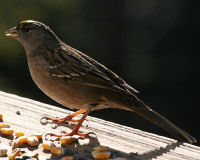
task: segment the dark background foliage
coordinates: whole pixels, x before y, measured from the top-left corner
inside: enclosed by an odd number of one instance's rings
[[[170,0],[166,1],[160,0],[88,0],[62,0],[52,1],[48,0],[36,1],[19,0],[15,1],[8,0],[1,2],[0,9],[0,90],[16,94],[62,107],[58,104],[43,94],[32,81],[27,66],[26,57],[23,49],[17,41],[4,36],[4,31],[14,26],[20,21],[30,19],[40,21],[50,26],[53,31],[65,42],[75,48],[87,54],[104,64],[126,80],[126,82],[141,92],[138,95],[144,102],[157,111],[167,117],[176,124],[200,140],[199,117],[199,83],[198,79],[199,71],[198,65],[199,61],[199,40],[200,36],[199,13],[199,8],[198,1],[182,0]],[[122,124],[162,135],[169,136],[166,132],[162,130],[130,112],[111,109],[93,111],[91,115]]]

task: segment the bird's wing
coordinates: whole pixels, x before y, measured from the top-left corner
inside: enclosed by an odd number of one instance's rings
[[[77,52],[79,52],[79,55],[89,62],[101,71],[102,74],[103,72],[103,76],[105,76],[109,78],[109,80],[110,80],[116,85],[125,90],[127,90],[131,92],[132,93],[139,93],[139,91],[138,91],[129,85],[120,77],[113,72],[109,69],[103,65],[99,63],[90,57],[86,55],[81,52],[76,50],[73,48],[71,49]]]
[[[126,83],[123,79],[107,68],[93,59],[77,50],[68,46],[64,50],[60,50],[56,53],[59,53],[59,57],[54,57],[54,61],[49,65],[48,70],[49,75],[50,75],[60,80],[61,79],[64,81],[72,79],[76,79],[76,83],[80,83],[85,85],[97,87],[111,90],[121,92],[123,91],[124,93],[131,94],[138,93],[138,91],[133,88]]]

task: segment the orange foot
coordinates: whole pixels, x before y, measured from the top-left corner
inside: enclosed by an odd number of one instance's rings
[[[60,138],[66,136],[70,136],[77,135],[83,138],[85,138],[89,137],[90,134],[96,134],[93,132],[84,133],[80,132],[76,132],[72,131],[71,133],[65,132],[67,131],[62,131],[62,134],[58,135],[59,134],[49,133],[45,135],[45,138],[48,139],[47,136],[53,137],[57,137]]]
[[[46,117],[42,117],[40,120],[41,124],[47,124],[49,120],[50,121],[53,123],[58,124],[62,124],[68,122],[79,122],[80,120],[79,118],[78,120],[72,119],[76,116],[77,116],[82,113],[86,112],[86,110],[79,110],[63,118],[56,118]]]
[[[78,121],[78,123],[74,129],[73,129],[71,133],[68,133],[64,131],[61,133],[65,133],[64,134],[59,135],[52,133],[50,133],[46,134],[46,137],[49,136],[53,137],[52,136],[58,137],[69,136],[78,135],[84,138],[86,138],[90,135],[88,134],[96,134],[92,132],[87,133],[83,133],[78,131],[82,124],[85,119],[91,110],[86,110],[88,111],[83,110],[80,110],[74,113],[75,117],[78,112],[80,115],[80,111],[81,113],[85,112],[81,119]],[[67,115],[66,119],[68,117]]]

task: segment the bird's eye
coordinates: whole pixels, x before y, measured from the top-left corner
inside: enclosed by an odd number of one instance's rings
[[[30,28],[26,27],[24,27],[23,30],[26,34],[27,33],[30,31]]]

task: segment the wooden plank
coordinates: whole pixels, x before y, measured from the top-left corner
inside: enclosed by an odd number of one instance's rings
[[[80,157],[83,159],[92,159],[91,152],[94,147],[100,145],[107,146],[111,152],[113,157],[123,157],[132,160],[144,160],[148,159],[157,160],[200,160],[200,147],[190,144],[177,142],[176,140],[161,136],[156,135],[151,133],[144,132],[140,130],[128,127],[89,116],[88,117],[88,122],[86,121],[80,131],[87,132],[95,132],[97,136],[93,135],[88,139],[80,140],[74,144],[67,146],[65,149],[66,154],[72,155],[80,159]],[[52,129],[52,127],[50,124],[46,125],[41,125],[39,119],[44,116],[59,117],[63,117],[73,112],[68,110],[42,103],[29,99],[10,94],[4,92],[0,92],[0,111],[4,116],[3,121],[11,125],[14,130],[22,130],[28,135],[34,132],[41,132],[44,134],[52,132],[55,133],[59,133],[64,130],[67,131],[73,128],[74,124],[62,126],[58,126],[56,129]],[[22,148],[27,152],[34,150],[40,153],[40,159],[59,159],[59,157],[53,156],[49,153],[43,152],[40,145],[38,148]],[[8,144],[8,139],[1,137],[1,143]],[[20,115],[16,115],[16,111],[20,111]],[[3,160],[4,158],[0,158]]]

